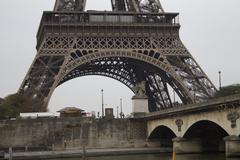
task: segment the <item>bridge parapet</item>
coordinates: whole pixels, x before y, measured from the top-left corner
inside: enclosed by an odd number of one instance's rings
[[[144,118],[148,120],[155,119],[164,118],[170,116],[187,114],[202,111],[219,110],[223,110],[227,108],[236,108],[240,107],[240,94],[236,94],[236,95],[229,96],[212,99],[209,100],[204,102],[200,103],[185,105],[177,107],[164,109],[156,112],[152,112],[147,114],[143,117],[141,118]]]

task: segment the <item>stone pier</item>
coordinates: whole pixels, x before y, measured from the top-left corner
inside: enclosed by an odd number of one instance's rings
[[[229,136],[224,139],[225,141],[225,149],[226,157],[240,157],[240,138],[237,136]]]
[[[200,139],[187,139],[179,137],[173,139],[173,152],[174,150],[176,154],[189,154],[198,153],[202,153],[203,149],[202,148],[202,144]]]

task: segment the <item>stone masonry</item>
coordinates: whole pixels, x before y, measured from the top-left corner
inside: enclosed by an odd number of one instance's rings
[[[84,146],[87,148],[112,148],[143,147],[147,147],[146,140],[146,124],[144,120],[136,119],[122,119],[106,120],[102,119],[82,118],[58,118],[54,119],[34,119],[10,121],[0,121],[0,148],[15,147],[31,146],[35,147],[42,146],[47,146],[54,147],[55,150],[59,150],[67,148],[71,149],[76,148],[81,148]]]

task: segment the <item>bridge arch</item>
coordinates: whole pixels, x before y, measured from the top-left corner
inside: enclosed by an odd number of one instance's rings
[[[184,134],[183,137],[183,138],[190,139],[198,139],[200,140],[202,145],[203,151],[224,151],[225,144],[223,138],[229,135],[225,129],[216,123],[212,121],[206,120],[200,120],[191,125]]]
[[[168,127],[164,125],[160,125],[158,126],[154,129],[151,132],[148,137],[148,142],[153,143],[160,145],[160,147],[172,147],[173,144],[172,141],[173,138],[177,137],[173,130]]]
[[[232,130],[230,121],[228,121],[227,116],[227,112],[224,112],[215,111],[211,112],[205,113],[194,114],[187,116],[183,118],[182,135],[180,136],[184,136],[190,128],[199,122],[208,122],[216,124],[218,126],[224,130],[228,135],[232,135],[233,134],[233,130]]]

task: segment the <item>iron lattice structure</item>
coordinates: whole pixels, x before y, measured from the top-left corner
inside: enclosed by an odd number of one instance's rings
[[[67,81],[81,76],[92,75],[99,75],[113,78],[121,82],[130,88],[133,92],[136,85],[145,80],[146,93],[149,99],[149,110],[154,111],[175,106],[168,89],[172,87],[184,104],[192,103],[202,101],[212,96],[216,89],[209,79],[180,40],[179,35],[180,25],[178,21],[178,13],[168,13],[164,12],[160,3],[158,0],[112,0],[113,11],[84,11],[86,0],[57,0],[53,12],[44,12],[37,36],[37,54],[20,88],[19,92],[41,100],[46,107],[55,88]]]

